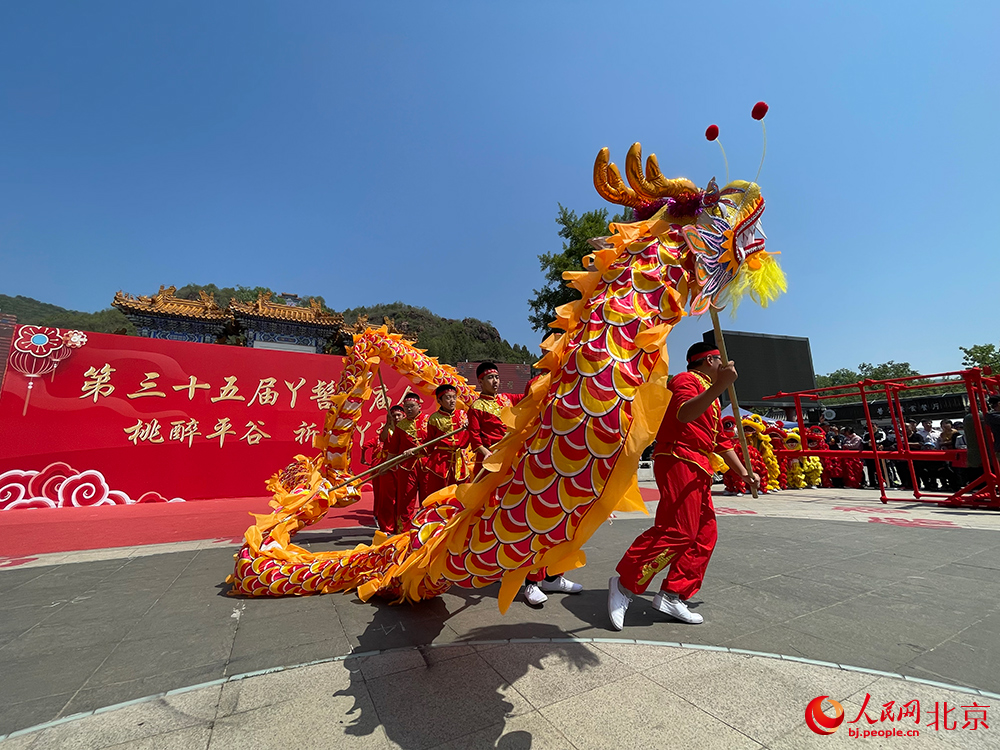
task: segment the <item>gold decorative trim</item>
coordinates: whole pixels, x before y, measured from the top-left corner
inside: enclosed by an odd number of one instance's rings
[[[232,298],[228,308],[235,318],[252,318],[274,320],[328,328],[340,328],[343,323],[343,316],[338,313],[325,312],[317,301],[311,299],[309,307],[300,307],[271,302],[272,293],[259,293],[256,301],[248,303],[242,303]]]
[[[138,313],[196,319],[214,321],[224,321],[229,318],[229,312],[218,305],[213,297],[204,291],[200,291],[200,298],[196,300],[181,299],[175,296],[176,286],[165,287],[161,285],[158,293],[152,296],[135,296],[127,294],[120,290],[116,294],[112,302],[113,306],[125,313]]]

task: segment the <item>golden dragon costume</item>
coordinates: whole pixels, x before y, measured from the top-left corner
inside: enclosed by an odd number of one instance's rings
[[[429,394],[439,382],[457,385],[460,409],[474,398],[474,392],[450,367],[441,364],[382,329],[367,331],[354,340],[315,458],[302,457],[270,480],[276,510],[249,528],[230,580],[232,595],[279,596],[357,590],[363,601],[377,593],[399,602],[436,596],[451,586],[484,587],[500,580],[499,608],[505,612],[529,572],[545,567],[554,575],[584,564],[583,544],[615,509],[644,509],[635,480],[640,452],[650,443],[666,409],[668,368],[666,338],[688,308],[696,314],[748,294],[764,306],[784,289],[784,278],[758,232],[764,204],[757,184],[737,180],[720,189],[713,180],[704,191],[685,179],[665,179],[654,155],[643,166],[638,142],[627,152],[626,184],[603,148],[593,171],[598,192],[609,201],[635,208],[639,220],[610,226],[612,234],[595,242],[596,251],[586,260],[590,270],[564,274],[582,298],[558,309],[553,333],[542,345],[544,355],[536,366],[543,371],[521,403],[503,413],[509,430],[485,465],[490,471],[473,483],[445,488],[427,499],[409,531],[346,551],[312,553],[291,543],[293,533],[321,518],[332,507],[354,502],[356,490],[336,486],[347,478],[354,429],[363,401],[371,395],[373,374],[380,360],[408,375],[418,391]]]
[[[750,443],[755,447],[760,454],[767,473],[766,492],[772,492],[780,490],[780,467],[774,452],[771,436],[768,431],[768,425],[763,418],[755,414],[743,419],[743,425],[752,428]]]

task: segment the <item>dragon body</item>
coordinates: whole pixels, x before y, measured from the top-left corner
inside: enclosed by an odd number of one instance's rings
[[[595,165],[595,183],[602,196],[645,212],[646,219],[611,226],[611,235],[597,240],[584,270],[564,274],[582,298],[557,310],[556,332],[542,344],[544,355],[536,366],[543,371],[520,403],[502,413],[508,431],[473,482],[445,488],[429,497],[408,531],[347,551],[313,553],[291,544],[293,533],[321,517],[330,507],[355,501],[356,490],[336,487],[346,479],[355,426],[379,360],[408,375],[416,390],[429,393],[442,381],[457,385],[460,409],[475,399],[474,390],[450,369],[382,329],[366,331],[354,341],[313,459],[302,458],[270,481],[276,511],[249,528],[230,580],[233,595],[295,595],[357,590],[363,600],[377,593],[395,600],[417,600],[437,595],[451,586],[482,587],[500,581],[500,608],[505,610],[529,573],[545,567],[551,573],[561,573],[585,563],[582,545],[615,509],[644,509],[635,479],[641,451],[651,442],[668,403],[666,337],[689,309],[700,310],[721,302],[734,280],[764,305],[783,288],[783,280],[757,234],[763,203],[757,184],[741,182],[702,191],[686,180],[665,180],[652,156],[636,176],[637,143],[626,162],[631,187],[626,185],[603,149]]]

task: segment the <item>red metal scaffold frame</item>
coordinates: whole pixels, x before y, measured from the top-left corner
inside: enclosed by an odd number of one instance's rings
[[[870,459],[874,461],[882,501],[911,501],[910,497],[889,497],[886,493],[888,484],[883,473],[883,459],[905,461],[912,478],[916,478],[914,461],[954,462],[965,459],[966,450],[910,451],[905,430],[906,417],[900,402],[900,393],[958,384],[960,378],[967,391],[976,440],[982,460],[983,473],[952,494],[920,491],[918,482],[913,481],[913,498],[922,502],[945,503],[1000,508],[1000,464],[992,445],[992,436],[987,436],[981,414],[988,411],[987,396],[1000,393],[1000,377],[988,370],[974,369],[962,371],[879,380],[862,380],[855,384],[825,387],[789,393],[780,392],[763,400],[793,397],[802,444],[802,452],[776,451],[778,458],[811,455],[822,457]],[[805,439],[806,431],[802,402],[804,398],[819,401],[859,395],[870,435],[875,431],[868,402],[874,397],[884,397],[888,404],[897,446],[895,451],[878,450],[873,444],[873,450],[809,450]],[[966,435],[967,442],[971,442],[973,435]]]

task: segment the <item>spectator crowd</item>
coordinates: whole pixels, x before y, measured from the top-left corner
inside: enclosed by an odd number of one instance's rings
[[[882,475],[888,486],[911,490],[915,488],[925,491],[957,491],[983,473],[980,447],[976,438],[973,415],[969,414],[962,420],[941,419],[938,428],[930,418],[919,421],[908,420],[905,424],[906,439],[910,452],[958,450],[966,452],[952,460],[930,461],[915,460],[912,472],[906,460],[882,460]],[[821,422],[820,426],[825,430],[827,447],[831,450],[897,451],[897,437],[892,429],[886,431],[876,425],[871,433],[862,426],[863,436],[851,426],[840,427]],[[996,451],[1000,446],[1000,396],[989,397],[989,411],[980,415],[985,428],[988,451]],[[877,489],[879,485],[874,459],[865,459],[864,487]]]

